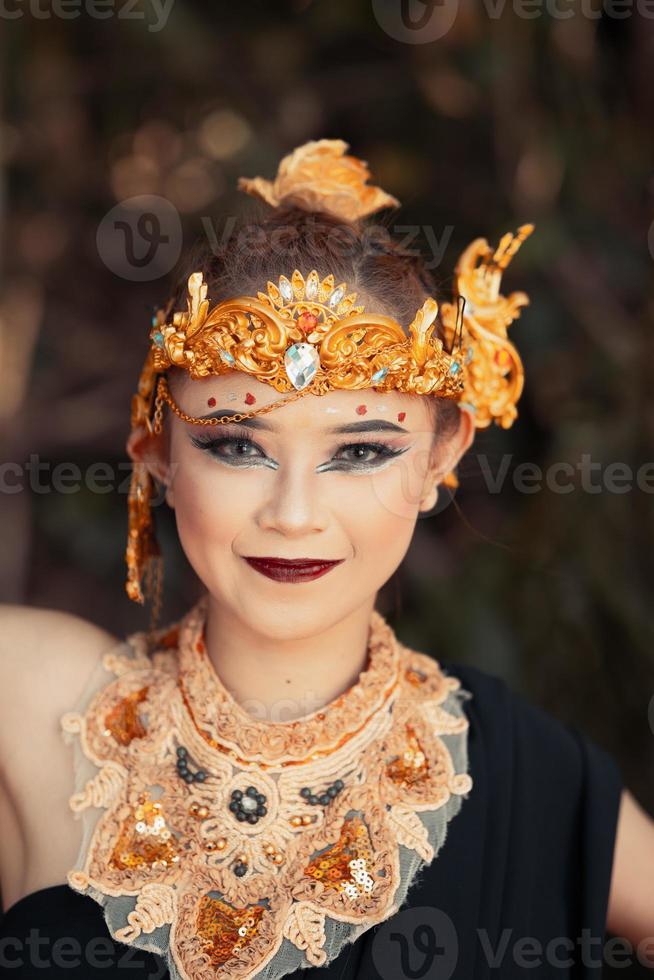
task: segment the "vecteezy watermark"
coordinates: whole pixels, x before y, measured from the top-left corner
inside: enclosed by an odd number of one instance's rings
[[[428,270],[440,266],[454,230],[454,225],[446,225],[439,231],[430,225],[397,224],[390,227],[382,224],[369,224],[359,233],[347,222],[326,224],[319,214],[308,214],[300,229],[292,224],[277,226],[271,234],[256,224],[238,226],[235,216],[227,216],[219,230],[211,217],[203,216],[201,220],[211,252],[216,256],[227,247],[242,251],[257,245],[264,245],[270,254],[286,254],[290,240],[296,238],[309,247],[315,241],[315,246],[328,247],[330,253],[342,256],[380,254],[393,248],[400,249],[404,255],[422,257]],[[422,237],[426,243],[427,250],[420,248],[417,244]]]
[[[423,44],[436,41],[447,35],[454,25],[459,9],[459,0],[372,0],[372,7],[375,18],[383,31],[395,40],[410,44]]]
[[[433,42],[445,37],[454,26],[459,11],[459,0],[372,0],[373,13],[381,29],[395,40],[409,44],[424,44]],[[590,20],[598,20],[603,17],[619,20],[633,16],[654,19],[654,0],[576,0],[481,0],[479,6],[490,20],[497,20],[505,14],[511,13],[519,19],[530,20],[546,16],[554,20],[567,20],[573,17],[583,17]]]
[[[609,966],[619,968],[638,963],[645,966],[654,966],[654,937],[644,937],[636,947],[626,938],[595,936],[587,927],[581,928],[579,936],[552,936],[546,943],[537,937],[517,934],[515,929],[506,927],[499,934],[491,936],[486,928],[476,928],[472,937],[465,936],[465,946],[450,915],[434,906],[416,906],[400,910],[377,929],[372,940],[372,961],[382,980],[419,980],[436,976],[440,980],[449,980],[456,968],[467,967],[471,973],[473,963],[481,959],[495,971],[509,965],[526,970],[546,966],[552,970],[565,970],[567,975],[570,968],[576,965],[595,969],[605,963]]]
[[[533,462],[521,462],[511,469],[513,454],[502,454],[497,465],[493,466],[487,454],[468,452],[464,458],[466,482],[471,476],[476,462],[486,490],[493,495],[503,492],[508,484],[518,493],[531,494],[546,491],[557,494],[569,494],[575,492],[624,494],[635,490],[646,493],[654,493],[654,461],[643,462],[636,470],[625,462],[615,461],[604,464],[592,460],[591,454],[583,452],[575,465],[568,460],[555,462],[543,467]],[[0,464],[0,494],[12,495],[27,489],[38,495],[54,493],[71,494],[82,491],[100,494],[116,493],[128,494],[132,467],[131,461],[125,460],[118,463],[95,461],[85,467],[73,462],[60,461],[55,464],[42,460],[38,453],[31,453],[25,462],[5,461]],[[401,505],[414,498],[417,479],[429,461],[429,449],[414,452],[409,463],[400,457],[391,464],[399,471],[400,489],[399,497]],[[369,473],[373,488],[382,487],[383,482],[373,470]],[[169,483],[173,484],[179,463],[170,463]],[[391,506],[388,490],[384,490],[384,502]],[[155,505],[164,498],[155,494],[152,501]]]
[[[551,462],[544,468],[533,462],[520,462],[511,472],[512,487],[520,493],[533,494],[545,489],[555,494],[569,494],[578,489],[590,494],[609,493],[624,494],[636,488],[643,492],[654,493],[654,461],[645,462],[635,470],[626,462],[612,461],[605,465],[592,459],[590,453],[582,453],[575,465],[568,460]],[[472,459],[478,459],[487,490],[492,493],[502,492],[513,456],[509,454],[503,454],[497,472],[493,473],[486,454],[472,454]]]
[[[39,928],[31,927],[27,938],[4,935],[0,940],[0,967],[7,977],[21,975],[26,966],[31,976],[35,968],[44,971],[54,968],[58,970],[78,968],[83,965],[95,970],[122,969],[130,971],[139,970],[145,980],[160,980],[167,975],[168,967],[165,958],[136,948],[126,947],[123,943],[115,944],[109,936],[96,936],[82,944],[76,936],[41,936]],[[144,971],[149,962],[151,969]]]
[[[294,224],[282,224],[269,231],[256,224],[241,224],[235,215],[226,215],[218,225],[211,216],[202,216],[200,220],[211,254],[219,255],[229,248],[242,254],[255,247],[264,248],[269,255],[286,255],[291,241],[300,239],[305,247],[325,248],[341,257],[386,254],[397,251],[407,256],[421,257],[427,269],[431,270],[441,265],[454,231],[453,224],[437,229],[430,225],[398,224],[389,227],[383,224],[369,224],[360,234],[348,222],[326,221],[318,214],[307,213],[300,229]],[[157,195],[141,195],[120,202],[105,215],[99,225],[96,237],[98,252],[105,265],[119,277],[134,281],[147,281],[159,278],[169,272],[179,257],[182,243],[181,219],[171,202]]]
[[[84,468],[73,462],[59,462],[53,465],[47,461],[42,461],[38,454],[32,453],[24,463],[6,461],[0,464],[0,494],[13,495],[27,489],[38,495],[55,494],[68,495],[84,491],[91,493],[105,495],[114,492],[121,494],[128,494],[132,475],[132,462],[127,460],[115,464],[101,461],[95,461]],[[151,497],[153,507],[157,506],[165,500],[165,487],[161,484]],[[173,462],[170,466],[171,479],[174,477],[178,464]]]
[[[382,980],[419,980],[430,977],[436,977],[440,980],[449,980],[458,964],[459,948],[457,932],[451,918],[440,909],[428,906],[402,909],[381,925],[374,935],[372,946],[373,963]]]
[[[140,21],[146,24],[148,32],[157,33],[165,27],[175,0],[106,0],[0,0],[0,20],[16,20],[26,16],[39,20],[59,19],[64,20],[73,20],[83,15],[96,20],[103,20],[114,18],[121,20]]]
[[[170,201],[158,195],[139,195],[120,202],[107,213],[99,224],[96,235],[96,245],[101,259],[110,270],[123,279],[142,282],[154,280],[168,274],[179,258],[182,245],[182,229],[179,214]]]

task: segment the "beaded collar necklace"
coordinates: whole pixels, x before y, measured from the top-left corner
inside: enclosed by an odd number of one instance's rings
[[[230,756],[242,765],[257,764],[262,770],[303,764],[334,752],[362,731],[375,714],[384,707],[398,688],[400,659],[398,645],[394,632],[376,610],[372,612],[368,640],[367,661],[356,682],[329,704],[299,719],[287,722],[273,722],[257,720],[239,705],[222,683],[207,653],[205,637],[208,598],[206,594],[181,624],[178,634],[170,638],[177,641],[179,663],[178,686],[184,703],[198,733],[213,748]]]

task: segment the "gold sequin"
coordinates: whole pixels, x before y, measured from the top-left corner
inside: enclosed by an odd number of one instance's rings
[[[250,906],[246,909],[235,908],[224,901],[205,895],[200,901],[197,917],[197,934],[203,943],[204,951],[208,956],[213,967],[221,967],[234,955],[250,943],[255,936],[265,908],[259,905]]]
[[[152,868],[165,867],[180,862],[176,839],[167,827],[161,804],[146,798],[134,807],[133,816],[122,828],[112,852],[111,862],[114,867],[121,870],[146,867]]]
[[[112,735],[121,745],[126,746],[130,744],[133,739],[145,737],[146,731],[138,715],[138,705],[144,701],[149,687],[145,686],[121,699],[104,718],[105,731]]]
[[[407,723],[405,727],[407,736],[407,747],[403,754],[389,763],[386,768],[388,777],[395,783],[400,785],[411,786],[423,780],[427,777],[429,767],[422,747],[416,735],[413,726]]]
[[[362,891],[370,894],[375,883],[369,871],[372,866],[372,849],[368,829],[360,817],[354,816],[345,820],[338,841],[326,851],[314,858],[304,870],[306,874],[317,880],[322,880],[326,887],[338,889],[353,899],[360,897]]]
[[[418,686],[426,681],[426,675],[421,671],[414,668],[406,668],[404,676],[409,683],[414,686]]]

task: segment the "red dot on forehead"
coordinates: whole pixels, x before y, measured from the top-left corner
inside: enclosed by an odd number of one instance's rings
[[[397,414],[398,421],[404,421],[404,420],[406,417],[406,411],[405,413],[404,411]]]
[[[362,405],[357,406],[356,410],[357,414],[362,415],[366,414],[367,410],[367,408],[365,404],[360,404]]]
[[[207,402],[208,406],[213,408],[216,404],[216,400],[214,397],[210,397]]]
[[[257,401],[255,397],[252,393],[248,392],[247,391],[245,398],[246,405],[247,404],[253,404]]]

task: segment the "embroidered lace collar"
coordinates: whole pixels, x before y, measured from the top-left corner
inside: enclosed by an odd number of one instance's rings
[[[373,610],[369,632],[367,664],[354,685],[327,705],[297,720],[286,722],[272,722],[255,719],[241,707],[223,685],[210,660],[205,645],[205,628],[208,600],[206,595],[182,622],[178,635],[180,673],[178,683],[186,707],[200,734],[213,747],[228,754],[232,753],[244,762],[257,762],[263,767],[296,764],[307,761],[308,757],[328,754],[351,739],[386,703],[399,682],[399,652],[395,634],[378,612]],[[174,631],[167,642],[175,641],[176,635]]]
[[[72,888],[102,904],[107,927],[115,940],[164,956],[173,980],[276,980],[300,967],[321,966],[335,958],[345,945],[399,909],[418,870],[434,859],[472,781],[467,772],[467,721],[461,705],[470,695],[430,657],[403,646],[379,613],[371,615],[368,664],[353,687],[322,709],[296,721],[277,724],[255,720],[225,691],[202,646],[206,596],[177,624],[157,634],[155,648],[148,654],[145,634],[135,634],[103,658],[102,671],[75,709],[60,719],[65,739],[75,743],[77,792],[70,798],[70,809],[84,821],[83,845],[67,880]]]

